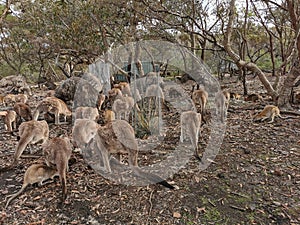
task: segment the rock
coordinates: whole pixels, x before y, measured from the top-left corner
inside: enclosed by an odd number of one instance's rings
[[[56,89],[55,93],[55,97],[59,98],[66,102],[68,102],[73,101],[73,105],[75,108],[79,106],[86,106],[95,107],[97,103],[99,93],[102,89],[102,85],[99,79],[94,75],[89,73],[85,73],[80,77],[72,77],[66,80]]]
[[[27,82],[25,77],[22,75],[10,75],[12,76],[7,76],[1,79],[0,82],[0,87],[1,89],[5,88],[7,93],[12,93],[16,94],[21,93],[25,93],[29,95],[32,95],[31,90]]]
[[[59,98],[66,102],[73,100],[77,85],[79,82],[81,78],[79,77],[72,77],[68,79],[67,79],[63,82],[62,83],[55,91],[55,97]]]

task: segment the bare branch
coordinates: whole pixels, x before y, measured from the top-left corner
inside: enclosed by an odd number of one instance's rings
[[[227,27],[225,31],[224,38],[224,47],[229,56],[231,57],[238,66],[243,68],[244,67],[256,74],[257,74],[260,80],[266,89],[269,95],[274,99],[276,98],[278,94],[277,93],[273,88],[272,86],[265,76],[262,70],[254,63],[245,61],[240,59],[239,55],[235,53],[231,46],[231,39],[233,28],[233,23],[235,16],[236,12],[235,11],[235,0],[231,0],[230,2],[229,9],[229,17]]]
[[[0,24],[2,24],[4,19],[11,13],[10,7],[11,5],[11,1],[9,0],[7,0],[5,4],[5,7],[0,17]]]

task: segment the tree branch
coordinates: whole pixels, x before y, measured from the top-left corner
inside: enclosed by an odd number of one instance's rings
[[[275,91],[270,83],[265,76],[265,75],[261,69],[254,63],[245,61],[240,59],[239,55],[235,53],[231,46],[231,39],[233,28],[233,23],[235,16],[235,0],[231,0],[230,3],[229,7],[229,11],[228,18],[229,16],[227,27],[224,34],[224,42],[223,40],[224,47],[229,56],[231,57],[238,66],[243,68],[244,67],[256,74],[257,74],[260,80],[266,89],[269,95],[275,100],[278,95],[276,91]]]

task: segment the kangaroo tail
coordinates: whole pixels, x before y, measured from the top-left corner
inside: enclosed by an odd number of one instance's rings
[[[25,131],[21,137],[20,138],[18,143],[16,147],[16,151],[14,155],[14,160],[18,160],[25,149],[32,139],[32,136],[28,134],[30,133],[28,132],[30,131],[26,130]]]
[[[135,166],[132,167],[134,173],[138,176],[144,178],[148,179],[148,180],[153,182],[156,183],[157,183],[166,187],[170,189],[174,189],[175,187],[170,184],[165,180],[164,180],[160,177],[154,174],[145,172],[140,169],[139,167]]]
[[[64,177],[61,181],[62,187],[62,202],[64,202],[67,196],[67,193],[66,180]]]
[[[21,137],[20,137],[19,141],[16,147],[16,150],[14,154],[14,158],[12,164],[3,168],[0,168],[0,172],[5,172],[10,170],[16,165],[18,160],[22,154],[25,149],[32,139],[32,137],[30,136],[25,136]]]
[[[27,186],[28,185],[23,185],[20,190],[16,193],[12,195],[11,196],[7,201],[6,205],[5,206],[6,209],[7,207],[13,199],[14,199],[24,191],[24,190]]]
[[[40,114],[39,109],[39,107],[37,107],[33,113],[32,118],[34,120],[38,120],[39,114]]]
[[[66,177],[67,165],[66,165],[62,163],[60,166],[60,170],[58,172],[60,180],[62,187],[62,203],[66,200],[67,196],[67,190],[66,181]]]

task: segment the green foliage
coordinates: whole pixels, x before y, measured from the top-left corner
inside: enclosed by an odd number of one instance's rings
[[[54,1],[37,0],[33,1],[20,1],[13,6],[15,13],[10,14],[1,22],[0,56],[15,73],[25,72],[46,74],[49,63],[55,70],[59,69],[66,73],[68,64],[72,71],[83,69],[85,65],[94,62],[95,58],[107,51],[110,46],[116,46],[130,42],[143,39],[167,40],[177,42],[184,46],[190,47],[195,36],[195,53],[200,57],[204,57],[213,71],[217,71],[219,65],[217,61],[225,60],[228,56],[221,54],[225,28],[228,21],[228,3],[223,1],[216,3],[201,0],[194,4],[187,0],[173,1],[142,1],[76,0],[72,1],[58,0]],[[247,42],[245,59],[256,62],[264,69],[271,69],[270,52],[270,47],[268,34],[254,11],[251,7],[246,15],[246,9],[237,4],[235,10],[238,15],[233,27],[232,40],[232,47],[237,54],[242,55],[243,51],[242,43]],[[273,15],[266,10],[261,10],[261,16],[269,26],[268,28],[274,35],[274,54],[282,56],[293,38],[293,34],[285,14],[280,8],[274,6]],[[280,57],[276,61],[276,67],[282,63]],[[244,26],[245,14],[248,18],[246,26]],[[0,12],[4,10],[4,5],[0,5]]]
[[[219,212],[217,208],[213,207],[207,207],[205,212],[203,216],[203,220],[209,222],[216,222],[216,224],[221,224],[220,220],[221,222],[222,220],[222,216],[220,212]]]
[[[0,66],[1,75],[0,73],[0,79],[7,76],[11,75],[15,75],[15,71],[9,66],[5,63],[1,63]]]
[[[272,63],[270,55],[265,55],[257,61],[257,64],[261,69],[266,70],[272,70]],[[281,63],[282,63],[280,59],[278,58],[276,58],[275,61],[275,68],[280,68]]]

